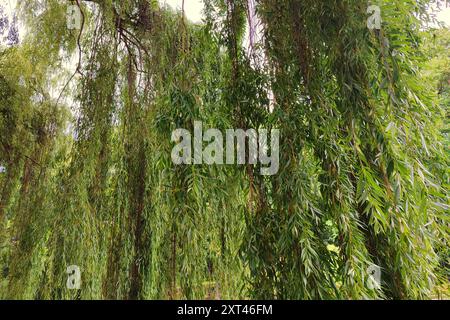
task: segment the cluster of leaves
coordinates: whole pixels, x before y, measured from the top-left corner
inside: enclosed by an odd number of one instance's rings
[[[426,39],[424,51],[426,57],[426,61],[422,66],[422,76],[424,83],[428,83],[431,88],[429,89],[437,92],[437,103],[441,105],[442,111],[437,124],[444,137],[444,149],[448,158],[450,154],[450,139],[449,135],[450,129],[450,108],[450,56],[449,52],[450,44],[450,29],[440,28],[442,29],[433,29],[426,31],[423,35]],[[445,282],[450,278],[450,253],[448,241],[444,241],[438,248],[442,270],[442,274]],[[440,177],[444,188],[448,190],[449,174],[449,164],[443,159],[438,159],[438,161],[433,161],[428,164],[436,170],[436,176]]]
[[[8,46],[16,45],[19,43],[19,39],[18,20],[17,15],[12,16],[12,21],[10,22],[8,17],[3,7],[1,5],[0,7],[0,43],[5,42]]]

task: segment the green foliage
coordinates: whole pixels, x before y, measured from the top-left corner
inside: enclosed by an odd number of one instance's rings
[[[60,0],[33,1],[20,7],[21,17],[30,30],[20,46],[0,49],[0,166],[7,168],[0,176],[0,298],[27,299],[249,299],[427,299],[448,272],[448,121],[449,87],[448,30],[423,31],[421,19],[430,1],[381,1],[383,29],[368,30],[365,1],[257,0],[257,16],[262,25],[261,38],[250,51],[245,49],[247,24],[252,23],[248,1],[205,0],[205,23],[194,25],[182,14],[148,0],[79,1],[83,19],[82,30],[66,29],[67,2]],[[178,128],[194,129],[194,120],[221,130],[232,128],[281,129],[280,170],[275,176],[259,176],[259,166],[176,166],[171,161],[171,132]],[[66,267],[78,264],[83,275],[79,291],[66,288]],[[374,263],[382,268],[382,284],[380,289],[369,286],[367,269]],[[76,72],[68,75],[60,71],[68,61],[76,61]]]

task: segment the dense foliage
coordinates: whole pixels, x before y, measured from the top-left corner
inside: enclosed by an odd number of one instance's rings
[[[292,299],[432,298],[436,287],[449,280],[448,135],[448,114],[450,86],[449,30],[424,30],[430,0],[379,1],[383,20],[381,30],[367,28],[367,2],[358,0],[204,0],[204,23],[190,23],[182,12],[174,11],[155,0],[32,0],[19,3],[18,14],[29,30],[19,44],[16,25],[0,51],[0,268],[0,299],[136,299],[223,298]],[[192,129],[196,120],[211,128],[280,129],[280,171],[274,176],[261,176],[257,165],[174,165],[171,159],[171,132],[178,128]],[[67,5],[77,5],[82,13],[81,29],[67,29]],[[83,283],[78,291],[66,287],[69,265],[79,265]],[[381,288],[368,284],[368,269],[374,265],[381,267]],[[68,65],[75,65],[75,72],[63,72]],[[0,35],[5,21],[0,10]]]

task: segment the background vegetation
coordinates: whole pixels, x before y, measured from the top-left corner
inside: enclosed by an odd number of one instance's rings
[[[93,0],[89,1],[31,0],[19,2],[18,16],[28,30],[19,43],[17,21],[8,21],[0,10],[0,37],[6,37],[0,53],[0,299],[212,299],[216,298],[297,299],[428,299],[448,288],[449,268],[449,179],[450,31],[424,27],[431,0],[379,1],[383,21],[381,31],[366,28],[368,2],[357,0],[205,0],[204,23],[195,24],[155,0]],[[178,128],[192,129],[194,120],[215,128],[280,128],[280,173],[265,178],[257,166],[175,166],[171,160],[171,132]],[[76,5],[83,11],[81,31],[67,28],[67,5]],[[82,276],[81,290],[68,290],[66,267],[80,265]],[[368,267],[374,264],[382,268],[381,289],[368,285]],[[73,63],[75,73],[63,71]]]

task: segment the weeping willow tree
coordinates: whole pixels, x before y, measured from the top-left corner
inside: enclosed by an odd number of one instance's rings
[[[436,285],[444,281],[438,250],[448,245],[448,164],[438,124],[443,116],[436,93],[420,77],[424,60],[422,25],[431,1],[379,1],[383,19],[381,29],[367,29],[367,3],[355,0],[329,1],[303,0],[204,0],[204,22],[192,24],[182,11],[174,11],[155,0],[102,0],[82,1],[38,0],[19,5],[20,18],[30,30],[20,44],[0,49],[0,169],[0,260],[1,266],[0,297],[15,299],[247,299],[387,299],[430,298]],[[195,121],[202,121],[203,127],[280,130],[280,170],[275,176],[260,176],[260,165],[175,165],[171,160],[172,132],[181,127],[193,132]],[[77,265],[81,272],[81,286],[76,291],[67,286],[67,266]],[[76,6],[81,14],[80,29],[67,28],[67,5]],[[369,268],[375,265],[381,268],[381,287],[369,285]],[[74,72],[62,72],[67,65],[74,65]]]

